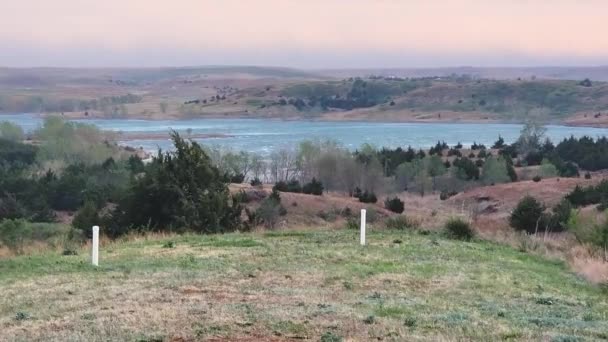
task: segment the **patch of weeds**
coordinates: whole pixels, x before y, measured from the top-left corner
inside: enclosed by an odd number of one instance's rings
[[[534,324],[540,327],[553,327],[559,324],[558,323],[555,319],[536,318],[532,318],[528,320],[530,322],[528,323]]]
[[[175,244],[176,245],[174,241],[169,241],[165,242],[162,246],[162,248],[168,248],[170,249],[175,248]]]
[[[320,210],[317,214],[317,216],[327,222],[334,222],[337,218],[336,214],[333,212],[327,212],[323,210]]]
[[[468,316],[466,314],[457,312],[455,313],[450,313],[445,315],[439,318],[443,321],[448,325],[452,326],[455,325],[459,325],[468,320]]]
[[[385,220],[385,225],[387,229],[396,230],[405,230],[417,228],[419,225],[417,222],[411,219],[404,215],[397,216],[391,217]]]
[[[393,240],[393,243],[396,244],[401,244],[402,242],[402,240],[398,239]]]
[[[374,311],[377,316],[384,317],[399,317],[407,315],[411,313],[409,309],[404,307],[398,306],[384,306],[382,305]]]
[[[359,229],[359,223],[357,219],[355,218],[349,217],[346,221],[346,226],[345,228],[349,230],[355,230]]]
[[[446,223],[445,228],[446,235],[451,238],[465,241],[469,241],[473,239],[476,234],[474,230],[469,223],[459,218],[452,218]]]
[[[338,276],[331,276],[326,278],[325,277],[323,285],[326,286],[330,286],[334,284],[340,280],[341,278]]]
[[[343,340],[344,339],[340,336],[328,331],[321,335],[320,342],[342,342]]]
[[[582,341],[582,339],[578,337],[569,335],[556,335],[558,336],[554,336],[551,340],[551,342],[577,342]]]
[[[15,313],[14,319],[17,321],[23,321],[31,318],[30,314],[26,312],[20,312],[22,311]]]
[[[417,319],[414,317],[408,317],[404,320],[404,324],[406,327],[413,328],[417,325]]]
[[[164,341],[164,337],[162,336],[148,336],[144,337],[141,337],[136,339],[136,342],[162,342]]]
[[[362,321],[366,324],[374,324],[376,321],[375,317],[372,315],[371,315],[367,317]]]
[[[223,327],[215,325],[210,325],[212,326],[200,326],[194,329],[195,336],[199,338],[211,336],[221,336],[225,335],[225,333]]]
[[[74,250],[72,249],[64,249],[61,255],[66,256],[75,256],[79,254]]]
[[[313,233],[315,232],[291,230],[293,231],[273,231],[264,233],[264,237],[309,237],[315,234]]]
[[[180,265],[183,267],[191,267],[195,265],[196,265],[196,259],[195,255],[191,254],[188,254],[183,257],[182,257],[180,261]]]
[[[222,247],[235,247],[239,248],[246,247],[257,247],[264,246],[264,244],[253,239],[249,238],[243,238],[241,239],[211,239],[202,243],[201,246]]]
[[[587,322],[594,321],[595,319],[593,315],[594,314],[589,313],[585,313],[582,318],[583,321]]]
[[[522,338],[523,336],[524,335],[520,332],[505,332],[500,335],[502,340],[518,340]]]
[[[375,292],[371,294],[368,298],[376,300],[382,299],[382,295],[378,292]]]
[[[344,281],[343,284],[344,288],[348,290],[353,290],[354,288],[354,284],[352,282],[348,281]]]
[[[283,336],[299,338],[307,338],[307,332],[306,328],[303,324],[299,323],[295,323],[291,321],[280,321],[272,325],[272,329],[273,333],[277,336]]]
[[[81,316],[81,319],[86,320],[94,320],[96,318],[95,314],[91,313],[86,313]]]
[[[548,297],[540,297],[542,298],[537,298],[535,302],[536,304],[545,305],[552,305],[556,303],[556,300]]]

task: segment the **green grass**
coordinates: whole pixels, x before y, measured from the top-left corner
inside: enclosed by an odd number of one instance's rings
[[[568,271],[563,263],[520,252],[508,247],[485,241],[463,242],[399,231],[375,231],[368,235],[369,246],[358,246],[358,231],[338,231],[295,231],[207,236],[187,235],[167,238],[117,242],[102,248],[99,268],[89,266],[87,250],[81,250],[77,256],[63,256],[53,253],[0,260],[0,340],[169,340],[176,337],[197,340],[220,338],[235,340],[249,336],[258,339],[320,339],[324,336],[344,339],[401,341],[406,340],[599,340],[608,338],[608,295]],[[173,242],[173,248],[162,247],[169,241]],[[391,243],[399,238],[402,244]]]

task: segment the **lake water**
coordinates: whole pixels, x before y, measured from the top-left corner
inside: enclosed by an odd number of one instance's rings
[[[445,140],[450,146],[460,142],[466,146],[476,142],[491,146],[500,134],[507,143],[513,142],[519,135],[522,125],[514,124],[432,123],[399,123],[353,122],[297,121],[288,121],[253,119],[204,119],[182,120],[154,120],[89,119],[73,121],[92,123],[105,130],[128,132],[166,132],[171,129],[182,131],[189,129],[198,134],[224,134],[230,137],[224,137],[198,140],[204,144],[225,146],[237,150],[242,150],[266,154],[279,148],[295,146],[300,141],[314,139],[332,139],[351,149],[355,149],[365,143],[369,143],[379,147],[411,146],[415,148],[431,147],[439,140]],[[554,143],[572,135],[577,137],[585,135],[593,137],[608,135],[608,129],[583,127],[573,127],[551,125],[547,127],[547,135]],[[28,114],[0,115],[0,121],[9,121],[19,124],[28,132],[41,126],[42,119],[36,115]],[[141,146],[148,150],[155,150],[159,147],[167,150],[172,145],[168,140],[133,140],[122,143],[137,147]]]

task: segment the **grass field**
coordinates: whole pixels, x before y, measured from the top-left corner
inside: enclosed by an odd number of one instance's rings
[[[484,241],[464,242],[445,239],[439,234],[376,230],[368,235],[368,247],[358,246],[358,231],[293,231],[202,236],[147,237],[105,244],[102,248],[99,268],[90,267],[86,248],[74,256],[62,256],[55,252],[0,260],[0,341],[56,340],[67,341],[216,341],[301,340],[327,341],[480,340],[488,341],[507,340],[590,341],[608,339],[608,293],[601,288],[593,286],[569,272],[563,263],[520,252],[512,248]]]

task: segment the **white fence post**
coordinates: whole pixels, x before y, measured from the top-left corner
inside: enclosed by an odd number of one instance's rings
[[[92,265],[97,266],[98,266],[99,250],[99,226],[93,226],[92,229],[92,234],[93,232],[92,239]]]
[[[366,209],[362,209],[361,212],[360,234],[360,243],[363,247],[366,243]]]

